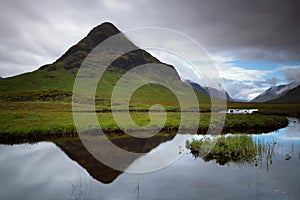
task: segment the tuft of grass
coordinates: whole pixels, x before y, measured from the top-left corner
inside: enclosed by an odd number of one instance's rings
[[[238,135],[234,136],[223,136],[216,138],[212,140],[211,139],[201,140],[192,140],[188,147],[190,149],[194,156],[199,157],[203,157],[203,159],[207,161],[215,159],[217,163],[222,164],[222,165],[230,161],[239,162],[249,161],[253,161],[255,157],[256,153],[256,147],[253,141],[250,136],[244,135]]]
[[[268,171],[270,165],[272,165],[275,154],[275,147],[279,144],[275,141],[271,141],[265,142],[261,140],[255,140],[248,135],[241,134],[239,135],[220,136],[212,139],[208,138],[201,140],[196,140],[194,139],[190,142],[188,139],[186,142],[186,147],[190,150],[194,157],[201,158],[206,161],[214,160],[221,165],[223,165],[229,162],[244,163],[252,163],[256,166],[260,167],[265,166]],[[286,156],[285,159],[290,158],[290,156]]]

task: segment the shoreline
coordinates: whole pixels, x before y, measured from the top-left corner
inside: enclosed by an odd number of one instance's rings
[[[72,113],[72,106],[68,103],[40,103],[34,102],[13,103],[15,102],[6,103],[0,102],[1,111],[0,116],[0,143],[14,143],[19,141],[23,142],[30,141],[41,141],[56,137],[78,136],[74,123]],[[193,117],[189,118],[190,114],[186,114],[187,119],[185,119],[186,125],[181,133],[206,134],[210,124],[217,128],[223,128],[222,134],[231,133],[263,133],[273,131],[284,127],[288,125],[288,112],[293,115],[293,110],[297,112],[299,106],[289,105],[285,107],[281,107],[264,110],[258,106],[259,112],[255,112],[251,114],[226,114],[226,118],[223,127],[221,121],[223,116],[212,119],[209,109],[200,108],[200,119],[195,121]],[[111,112],[103,107],[96,107],[96,115],[99,123],[106,134],[110,137],[118,137],[126,135],[117,125]],[[166,121],[162,130],[158,129],[159,124],[154,123],[148,131],[159,132],[176,133],[181,122],[181,112],[176,112],[178,109],[168,107]],[[148,111],[145,105],[141,105],[131,109],[130,115],[134,122],[140,126],[147,126],[150,122],[149,113],[144,111]],[[138,132],[139,131],[145,131],[145,129],[135,130],[130,129],[131,124],[124,121],[123,127],[127,130]],[[238,109],[247,107],[245,105],[235,106]],[[126,119],[126,114],[120,111],[120,115]],[[87,128],[91,129],[98,127],[93,125],[89,127],[87,123]],[[84,119],[86,112],[81,112]],[[154,112],[155,117],[160,115]],[[248,107],[257,107],[253,105]],[[98,112],[104,110],[106,112]],[[286,115],[282,116],[285,112]],[[136,110],[134,113],[132,110]]]
[[[76,129],[66,129],[62,131],[33,131],[28,133],[8,132],[4,133],[0,133],[0,144],[8,144],[29,143],[33,143],[43,141],[51,141],[51,139],[60,138],[75,137],[79,137]],[[259,134],[271,132],[285,127],[288,125],[288,120],[285,116],[285,120],[277,121],[271,124],[248,124],[244,122],[233,124],[224,124],[221,134],[235,134],[240,133],[255,134]],[[169,134],[177,134],[178,126],[166,126],[159,130],[154,128],[150,130],[140,129],[132,129],[129,131],[138,132],[143,132],[147,131],[154,132],[159,132],[155,135],[166,133]],[[119,127],[117,128],[111,127],[102,129],[106,136],[110,138],[126,136],[127,134],[122,131]],[[204,126],[197,129],[197,134],[202,135],[206,135],[208,128],[208,126]],[[97,129],[86,130],[90,133],[89,134],[95,135],[97,133]],[[187,128],[182,128],[182,131],[186,131],[186,133],[191,133],[188,131],[194,130],[194,128]]]

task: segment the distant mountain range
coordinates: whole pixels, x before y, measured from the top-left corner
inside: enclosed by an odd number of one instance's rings
[[[251,102],[295,102],[299,102],[300,100],[299,92],[300,82],[295,81],[285,85],[274,86],[265,91],[258,96],[254,98]]]
[[[194,81],[187,80],[186,83],[187,83],[197,90],[203,93],[211,96],[214,97],[221,99],[222,99],[230,101],[234,101],[230,96],[227,91],[223,90],[224,91],[220,91],[214,88],[210,87],[203,87],[197,83],[193,82]],[[225,99],[224,98],[223,94],[225,94]]]

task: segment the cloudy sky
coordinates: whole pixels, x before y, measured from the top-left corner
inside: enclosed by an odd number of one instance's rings
[[[130,1],[120,0],[25,0],[0,0],[0,77],[7,77],[34,70],[44,64],[53,62],[71,46],[84,37],[93,27],[106,21],[110,21],[122,31],[145,27],[161,27],[175,30],[185,34],[197,41],[208,53],[217,67],[223,79],[225,88],[233,98],[244,99],[251,99],[272,85],[284,84],[296,80],[300,81],[300,2],[289,0],[234,0],[205,1],[197,0],[193,1],[183,0],[134,0]],[[165,61],[163,56],[158,58]],[[186,71],[192,76],[192,72]]]

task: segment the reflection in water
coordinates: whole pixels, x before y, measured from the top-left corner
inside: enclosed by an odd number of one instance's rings
[[[129,169],[152,164],[148,158],[153,152],[161,150],[172,140],[182,140],[183,144],[173,150],[183,156],[170,166],[154,172],[141,174],[122,173],[107,167],[94,159],[85,149],[77,138],[63,138],[50,142],[40,142],[35,144],[7,145],[0,145],[0,199],[86,199],[141,199],[145,200],[160,199],[242,199],[246,200],[259,199],[298,199],[300,195],[300,136],[299,121],[291,118],[289,126],[271,133],[256,135],[244,135],[241,144],[247,144],[243,151],[248,149],[240,155],[250,155],[250,160],[240,158],[238,151],[232,154],[236,158],[227,160],[229,153],[221,154],[212,159],[218,162],[208,162],[202,159],[196,159],[185,148],[185,140],[189,141],[209,138],[209,136],[197,135],[182,135],[159,137],[143,141],[127,139],[114,139],[114,143],[123,148],[148,153],[127,164]],[[156,159],[159,160],[165,159],[170,152],[166,152]],[[218,143],[224,148],[228,135]],[[217,161],[218,157],[226,156],[226,160]],[[255,149],[253,157],[247,152]],[[231,135],[231,142],[235,142],[235,135]]]
[[[118,177],[122,172],[111,168],[98,161],[85,147],[82,143],[78,137],[74,138],[59,140],[53,142],[62,149],[66,154],[66,155],[86,169],[91,176],[97,180],[103,183],[110,183]],[[128,151],[135,152],[144,153],[148,152],[162,143],[172,139],[176,135],[165,135],[163,136],[156,136],[148,138],[139,138],[129,137],[117,138],[110,140],[117,146]],[[107,150],[106,154],[110,154],[112,158],[116,156],[109,151],[109,149],[103,148],[97,145],[93,151],[102,151]],[[128,162],[128,167],[134,160],[130,161],[132,162]]]
[[[292,118],[290,119],[289,120],[289,126],[286,128],[284,133],[279,135],[279,138],[282,140],[287,140],[294,141],[298,143],[300,142],[300,124],[298,119],[294,119]]]

